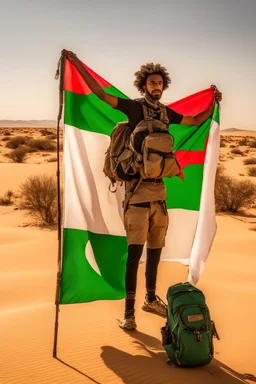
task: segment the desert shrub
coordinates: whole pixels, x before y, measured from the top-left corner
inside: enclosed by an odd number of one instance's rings
[[[222,147],[226,147],[226,145],[224,141],[224,140],[221,139],[220,141],[220,145],[221,149]]]
[[[6,131],[2,134],[5,136],[11,136],[11,133],[8,131]]]
[[[29,153],[34,153],[39,151],[37,148],[33,147],[27,146],[27,149]]]
[[[56,134],[52,134],[48,136],[49,141],[50,140],[54,140],[57,139],[57,135]]]
[[[243,161],[245,165],[256,164],[256,158],[252,157],[250,158],[248,158]]]
[[[230,145],[230,148],[236,148],[236,145]]]
[[[26,158],[27,158],[28,150],[26,146],[22,146],[15,149],[8,154],[7,153],[7,157],[11,159],[14,163],[23,163]]]
[[[23,145],[27,143],[28,139],[28,137],[24,136],[17,136],[12,138],[11,138],[6,145],[7,147],[11,149],[15,149],[19,147],[21,145]]]
[[[249,176],[251,176],[255,177],[256,175],[256,166],[250,166],[247,168],[247,172]]]
[[[251,141],[247,144],[252,148],[256,148],[256,140],[252,140],[254,141]]]
[[[215,188],[215,204],[217,212],[224,211],[237,212],[241,209],[251,207],[256,197],[256,185],[252,181],[248,180],[238,180],[225,174],[223,165],[219,165],[217,171],[216,175]]]
[[[50,135],[54,134],[53,133],[47,129],[45,128],[43,129],[40,130],[40,131],[43,136]]]
[[[10,139],[10,137],[6,136],[2,138],[2,141],[6,142],[4,141],[9,141]]]
[[[8,198],[6,197],[1,197],[0,200],[0,205],[10,205],[11,204]]]
[[[20,186],[20,199],[21,197],[20,207],[23,209],[27,209],[32,216],[37,219],[46,224],[55,224],[57,221],[57,182],[54,177],[44,174],[42,175],[31,176]]]
[[[12,190],[8,190],[3,197],[0,198],[0,205],[8,205],[13,204],[12,196],[13,198],[14,196],[14,194]]]
[[[56,148],[55,144],[50,141],[51,140],[45,139],[32,139],[27,142],[27,145],[31,148],[33,148],[39,150],[55,150]]]
[[[239,145],[242,146],[247,146],[248,145],[248,141],[247,138],[243,138],[239,141]]]
[[[234,148],[233,150],[232,148],[230,152],[233,154],[240,154],[240,155],[244,153],[238,148]]]
[[[52,157],[48,159],[47,158],[47,162],[57,162],[57,157]]]

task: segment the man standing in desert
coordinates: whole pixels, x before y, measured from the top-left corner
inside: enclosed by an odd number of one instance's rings
[[[124,217],[124,221],[128,244],[128,257],[126,267],[126,296],[124,317],[120,319],[119,324],[121,328],[129,330],[136,329],[135,312],[134,306],[135,302],[138,267],[145,243],[147,242],[146,279],[146,295],[142,310],[166,316],[166,306],[156,294],[156,288],[157,272],[162,250],[165,245],[165,238],[168,226],[168,214],[166,204],[166,189],[162,178],[151,179],[145,177],[129,198]],[[91,90],[102,100],[114,108],[124,113],[128,118],[129,124],[133,130],[145,117],[145,107],[154,120],[162,121],[167,127],[171,124],[200,125],[212,115],[215,104],[221,102],[222,96],[215,86],[214,101],[208,109],[194,117],[190,116],[184,116],[167,107],[160,103],[163,91],[167,89],[171,81],[170,77],[166,69],[159,64],[150,63],[142,66],[135,74],[134,85],[143,97],[139,100],[123,99],[106,93],[89,73],[75,54],[71,51],[63,50],[62,52],[76,68]],[[125,182],[125,200],[133,188],[137,179]],[[137,146],[141,147],[144,137],[142,137]]]

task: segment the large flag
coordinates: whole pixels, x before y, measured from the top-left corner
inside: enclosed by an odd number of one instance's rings
[[[122,202],[124,198],[124,188],[120,186],[115,194],[109,191],[109,181],[103,173],[103,168],[105,153],[110,142],[110,135],[117,122],[128,120],[126,116],[99,99],[89,88],[73,65],[66,58],[64,78],[65,102],[64,127],[64,151],[63,155],[64,177],[64,202],[62,260],[62,274],[60,304],[84,302],[103,299],[122,299],[125,295],[125,268],[127,257],[127,244],[123,222]],[[170,125],[169,129],[174,138],[175,152],[182,169],[180,176],[164,180],[167,190],[167,204],[170,222],[166,238],[166,245],[162,253],[162,260],[177,261],[189,266],[188,280],[195,285],[201,276],[216,230],[214,195],[215,172],[217,167],[219,151],[219,113],[217,105],[213,115],[199,127],[182,125]],[[214,89],[210,88],[169,105],[173,109],[182,114],[194,116],[204,110],[212,103]],[[124,98],[125,95],[86,66],[85,67],[107,93]],[[143,257],[145,260],[145,248]]]

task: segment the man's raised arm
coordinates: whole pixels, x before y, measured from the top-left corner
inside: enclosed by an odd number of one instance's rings
[[[64,49],[63,51],[62,49],[62,54],[66,55],[67,57],[70,61],[75,67],[78,71],[93,93],[95,93],[99,98],[107,103],[114,108],[116,107],[118,102],[118,98],[109,94],[108,95],[91,75],[90,75],[77,56],[72,52]]]
[[[193,125],[198,126],[200,125],[206,120],[210,117],[214,110],[215,104],[215,102],[218,103],[222,100],[222,93],[218,90],[216,86],[211,86],[215,89],[214,94],[214,101],[212,105],[204,111],[194,117],[190,116],[184,116],[180,124],[189,125]]]

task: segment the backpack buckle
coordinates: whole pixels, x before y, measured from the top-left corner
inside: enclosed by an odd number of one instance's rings
[[[202,342],[202,333],[201,335],[200,331],[195,330],[194,333],[197,337],[197,341],[200,342]]]

